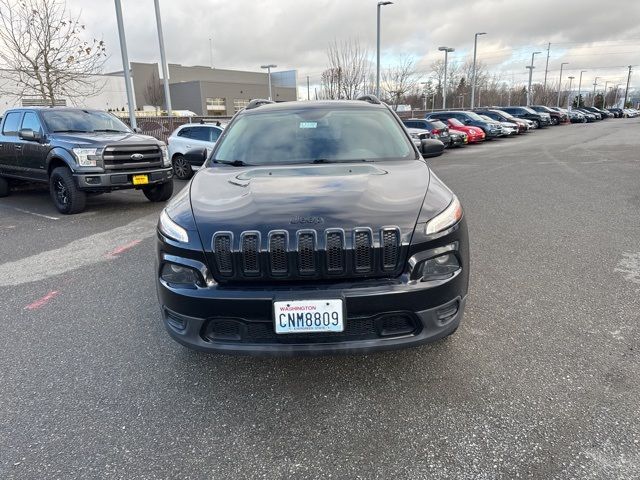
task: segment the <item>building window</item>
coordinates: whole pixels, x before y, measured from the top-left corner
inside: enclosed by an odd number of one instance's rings
[[[236,113],[244,108],[248,105],[249,101],[250,100],[242,99],[234,99],[234,112]]]
[[[219,97],[215,98],[211,98],[207,97],[206,100],[206,104],[207,114],[212,115],[222,115],[226,114],[226,106],[225,99]]]

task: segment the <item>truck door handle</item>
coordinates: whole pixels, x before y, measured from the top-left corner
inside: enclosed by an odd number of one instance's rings
[[[22,145],[15,145],[15,149],[17,150],[21,150],[22,149]]]

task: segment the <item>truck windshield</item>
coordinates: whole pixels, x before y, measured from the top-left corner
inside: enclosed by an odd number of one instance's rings
[[[42,113],[43,120],[49,131],[54,133],[69,132],[115,132],[130,133],[130,129],[125,124],[109,113],[101,111],[81,110],[44,110]]]
[[[260,112],[243,115],[232,123],[223,137],[215,154],[214,162],[238,165],[272,165],[298,163],[325,163],[345,161],[366,161],[412,159],[417,157],[414,148],[394,117],[385,109],[351,108],[338,109],[334,108],[310,108]]]

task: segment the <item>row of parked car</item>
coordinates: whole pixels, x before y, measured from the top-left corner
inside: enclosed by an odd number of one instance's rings
[[[574,108],[570,110],[542,105],[534,105],[530,107],[519,106],[485,107],[475,109],[471,111],[439,111],[426,114],[424,118],[410,118],[402,120],[416,144],[423,152],[424,156],[429,157],[440,155],[445,148],[458,147],[468,144],[481,142],[495,138],[519,135],[531,130],[570,123],[584,123],[611,118],[631,118],[640,115],[639,110],[614,108],[602,109],[594,107]]]

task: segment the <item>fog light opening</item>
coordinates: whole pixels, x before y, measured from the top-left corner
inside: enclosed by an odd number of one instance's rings
[[[172,263],[165,263],[162,268],[161,275],[162,280],[170,284],[183,287],[194,288],[197,286],[203,286],[203,282],[199,274],[195,269],[185,266]]]
[[[423,263],[422,270],[422,281],[439,280],[450,278],[461,268],[458,260],[456,256],[452,251],[427,260]]]

